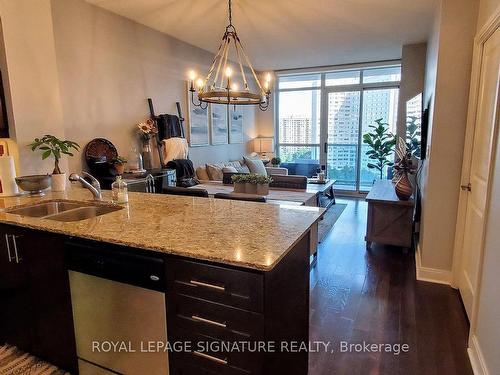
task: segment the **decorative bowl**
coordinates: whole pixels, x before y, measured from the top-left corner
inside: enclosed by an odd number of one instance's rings
[[[16,177],[15,179],[16,183],[21,190],[28,192],[33,196],[42,196],[44,195],[43,191],[51,186],[51,176],[47,174],[48,175],[35,175]]]

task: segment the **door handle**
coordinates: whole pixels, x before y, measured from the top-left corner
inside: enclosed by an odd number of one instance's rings
[[[468,185],[462,185],[460,186],[461,190],[471,192],[471,183],[466,184]]]
[[[11,260],[15,260],[14,259],[11,254],[11,252],[9,240],[9,235],[7,234],[5,234],[6,248],[7,246],[8,259],[9,263],[13,261]]]
[[[12,238],[14,247],[15,259],[18,264],[22,261],[22,259],[20,255],[18,250],[16,238],[19,236],[12,235]]]
[[[328,153],[328,144],[326,141],[324,144],[324,152],[325,154]]]

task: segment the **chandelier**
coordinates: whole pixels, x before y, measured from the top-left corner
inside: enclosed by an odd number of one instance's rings
[[[268,73],[262,85],[245,51],[237,34],[236,29],[232,23],[232,15],[231,0],[228,0],[228,9],[229,23],[226,27],[221,43],[205,78],[197,77],[194,71],[189,71],[189,90],[191,94],[192,105],[206,109],[209,103],[217,104],[236,105],[258,105],[260,110],[264,111],[268,109],[270,100],[271,86],[271,75]],[[235,76],[233,69],[228,58],[230,55],[235,57],[237,65],[236,68],[241,72],[241,78],[238,80]],[[245,72],[243,61],[249,69],[251,73],[248,78]],[[195,103],[195,94],[196,92],[198,101]],[[249,79],[253,86],[249,87]],[[230,50],[233,49],[234,53],[231,55]]]

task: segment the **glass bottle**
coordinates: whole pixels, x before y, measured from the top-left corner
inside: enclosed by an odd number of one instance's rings
[[[138,151],[136,146],[135,145],[131,147],[128,158],[128,164],[129,171],[134,172],[134,171],[143,170],[143,161],[141,153]]]
[[[119,204],[123,204],[128,203],[128,191],[127,184],[126,182],[122,180],[122,176],[118,175],[115,182],[111,185],[112,191],[112,198],[113,202]]]

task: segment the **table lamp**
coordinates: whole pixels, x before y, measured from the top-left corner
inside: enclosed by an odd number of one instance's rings
[[[274,151],[274,138],[263,138],[259,137],[254,139],[254,152],[258,153],[261,157],[262,159],[266,159],[267,157],[266,153],[273,153]]]

